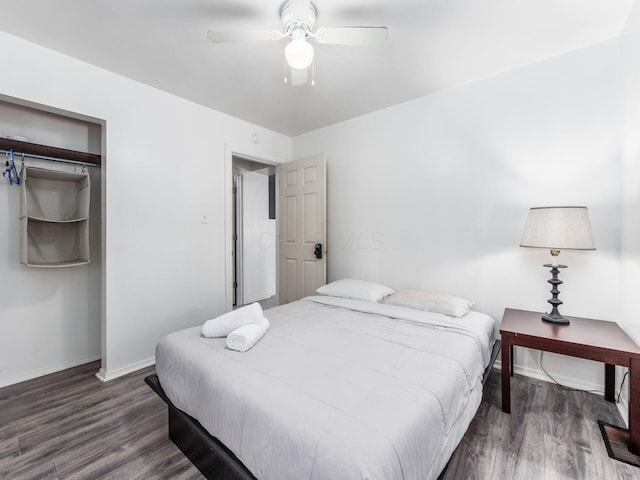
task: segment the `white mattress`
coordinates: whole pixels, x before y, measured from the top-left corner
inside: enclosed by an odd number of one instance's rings
[[[483,371],[489,361],[494,325],[492,318],[474,311],[460,319],[376,303],[325,297],[308,297],[303,300],[265,311],[272,328],[250,351],[242,353],[225,349],[225,338],[203,338],[198,327],[173,333],[161,340],[156,350],[156,370],[163,389],[176,406],[198,420],[208,432],[226,445],[259,480],[332,480],[349,479],[421,480],[437,478],[466,430],[481,401]]]

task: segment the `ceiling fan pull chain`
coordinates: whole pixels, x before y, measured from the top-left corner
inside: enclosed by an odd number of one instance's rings
[[[288,83],[287,72],[287,62],[285,57],[284,62],[284,82],[285,84]]]
[[[312,78],[311,85],[314,86],[315,84],[315,61],[313,61],[311,66],[312,70]]]

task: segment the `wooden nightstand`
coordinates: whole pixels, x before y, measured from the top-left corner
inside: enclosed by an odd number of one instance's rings
[[[609,401],[615,401],[615,364],[629,368],[629,418],[628,445],[633,453],[640,454],[640,349],[615,322],[596,320],[569,316],[570,325],[559,325],[541,320],[542,313],[507,308],[504,313],[500,332],[502,343],[502,410],[507,413],[511,413],[510,390],[510,380],[513,368],[513,346],[519,346],[603,362],[605,366],[605,398]]]

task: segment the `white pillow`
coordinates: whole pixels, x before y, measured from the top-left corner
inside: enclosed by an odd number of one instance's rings
[[[353,279],[343,279],[332,282],[317,289],[316,292],[322,295],[379,302],[386,297],[394,293],[394,290],[386,286],[371,282]]]
[[[417,291],[405,290],[395,293],[384,300],[383,303],[393,305],[448,315],[454,317],[462,317],[467,313],[474,302],[458,297],[450,295]]]

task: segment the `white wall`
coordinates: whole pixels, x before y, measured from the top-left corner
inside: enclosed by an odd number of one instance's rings
[[[36,107],[30,107],[5,101],[0,100],[0,137],[17,136],[27,137],[30,142],[85,152],[101,154],[101,126],[86,120],[68,117],[65,112],[55,113],[40,110]]]
[[[640,92],[640,3],[636,1],[621,39],[623,103],[624,111],[622,162],[622,229],[621,242],[623,313],[620,322],[625,331],[640,345],[640,304],[637,300],[640,290]],[[624,393],[629,395],[626,388]]]
[[[242,218],[243,222],[242,241],[243,250],[242,261],[243,274],[242,289],[242,304],[247,304],[272,297],[276,294],[276,220],[269,219],[269,189],[268,184],[269,178],[267,174],[254,172],[245,172],[242,176]]]
[[[529,207],[551,205],[588,205],[597,248],[595,252],[562,251],[560,259],[570,267],[562,272],[561,299],[566,303],[559,310],[569,315],[618,320],[621,313],[620,257],[621,199],[619,50],[617,41],[609,41],[293,138],[293,158],[325,151],[328,158],[328,264],[330,280],[352,277],[378,281],[397,289],[412,288],[453,293],[477,301],[477,308],[499,320],[505,307],[539,310],[548,309],[550,272],[541,265],[549,262],[549,251],[518,248]],[[602,364],[547,354],[545,365],[563,381],[589,387],[603,384]],[[516,349],[517,370],[532,375],[539,375],[537,354]]]
[[[152,362],[156,343],[163,335],[183,327],[199,324],[225,310],[225,212],[227,184],[231,182],[231,172],[225,172],[227,150],[276,162],[289,160],[291,147],[290,138],[225,115],[0,32],[0,50],[7,65],[20,74],[0,76],[0,94],[6,95],[102,119],[106,122],[105,165],[102,171],[104,202],[103,317],[102,378],[108,379]],[[255,131],[261,141],[256,145],[250,138]],[[208,215],[208,223],[200,224],[202,214]]]
[[[640,3],[636,2],[630,16],[621,40],[622,62],[622,75],[624,115],[623,145],[622,154],[623,183],[622,216],[623,222],[622,237],[623,289],[624,310],[623,321],[628,331],[634,338],[640,344],[640,304],[637,300],[640,289],[640,125]]]

